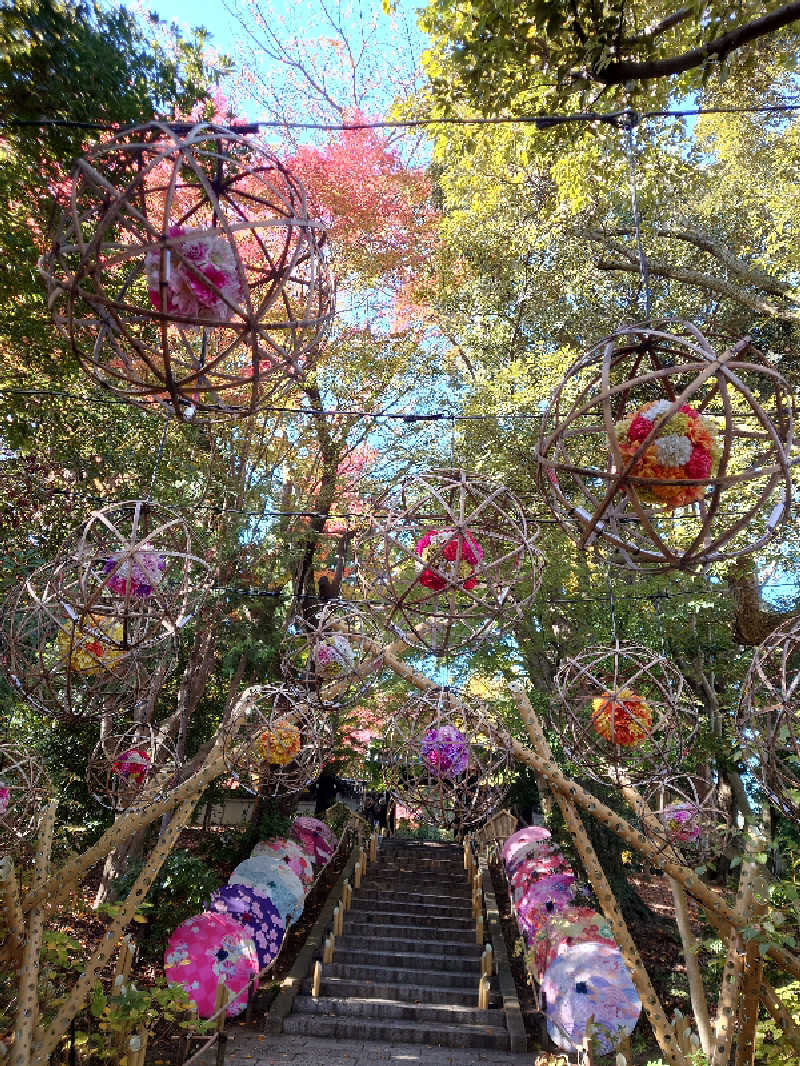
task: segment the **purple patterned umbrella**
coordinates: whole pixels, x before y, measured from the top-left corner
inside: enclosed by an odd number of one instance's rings
[[[223,886],[214,893],[207,909],[212,912],[226,914],[240,923],[255,945],[260,970],[264,969],[272,962],[279,952],[285,931],[285,924],[277,908],[266,894],[258,889],[242,884],[228,884]]]
[[[428,770],[436,776],[451,779],[458,777],[466,771],[469,763],[469,746],[466,736],[453,726],[447,724],[440,727],[433,727],[426,732],[422,740],[421,749],[423,760]]]
[[[534,844],[542,845],[551,840],[551,834],[546,828],[538,826],[529,826],[519,830],[506,839],[501,852],[503,861],[507,864],[517,850],[525,845]]]
[[[598,1051],[604,1055],[618,1047],[621,1037],[632,1033],[641,1012],[641,1003],[618,948],[600,943],[584,942],[575,944],[566,952],[555,959],[545,972],[541,986],[546,999],[547,1029],[552,1039],[562,1049],[572,1051],[581,1046],[585,1039],[587,1022],[593,1017],[594,1027],[592,1032]]]
[[[535,934],[538,928],[554,914],[558,913],[573,903],[576,890],[575,876],[571,873],[562,873],[543,878],[529,886],[525,894],[519,901],[517,908],[518,923],[526,938],[530,940]]]
[[[533,883],[543,878],[556,874],[573,872],[566,860],[560,853],[554,852],[553,854],[529,859],[517,866],[512,876],[509,877],[509,883],[512,889],[515,902],[519,901],[526,893]]]

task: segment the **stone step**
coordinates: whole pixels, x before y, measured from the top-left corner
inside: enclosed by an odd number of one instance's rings
[[[391,879],[380,877],[363,880],[357,893],[385,893],[415,895],[426,897],[439,896],[459,901],[470,900],[472,895],[471,887],[465,883],[455,883],[446,879],[438,878],[427,881],[423,879],[410,877]]]
[[[470,912],[452,912],[445,908],[424,907],[422,904],[412,908],[406,907],[391,908],[385,904],[366,902],[358,902],[354,901],[347,917],[353,916],[356,921],[383,924],[398,922],[399,924],[416,925],[421,928],[442,925],[467,930],[475,926]]]
[[[509,1037],[506,1028],[472,1025],[449,1025],[431,1022],[418,1023],[403,1020],[397,1021],[343,1017],[332,1017],[298,1013],[285,1018],[283,1032],[343,1040],[379,1041],[385,1043],[409,1043],[448,1047],[490,1048],[496,1050],[509,1050]]]
[[[380,923],[354,917],[351,910],[344,918],[344,935],[360,938],[364,944],[373,936],[381,938],[400,939],[406,943],[410,943],[422,938],[427,942],[434,941],[460,941],[464,943],[474,942],[474,932],[461,925],[454,926],[446,922],[429,924],[422,928],[418,922],[410,924],[400,916],[391,915],[382,919]],[[391,920],[396,917],[396,921]]]
[[[385,984],[406,984],[447,988],[455,988],[471,992],[477,1004],[478,982],[477,974],[473,977],[460,972],[435,969],[417,969],[400,966],[374,965],[351,963],[340,963],[335,961],[323,969],[332,976],[346,978],[357,981],[369,981]],[[384,963],[390,960],[383,959]]]
[[[378,998],[404,1003],[464,1007],[477,1007],[477,987],[466,990],[419,985],[411,986],[405,983],[387,983],[338,977],[331,974],[331,964],[323,967],[320,989],[322,995],[331,997]],[[498,991],[494,988],[490,992],[490,1006],[499,1007],[502,1001]],[[311,995],[312,979],[308,978],[301,984],[301,990],[304,995]]]
[[[410,890],[397,887],[391,887],[375,886],[371,883],[360,887],[354,894],[354,899],[383,900],[391,900],[400,903],[422,903],[460,908],[471,907],[471,894],[455,892],[451,894],[445,891],[445,886],[441,886],[439,892],[429,893],[418,890]]]
[[[505,1028],[504,1012],[500,1009],[483,1010],[473,1007],[435,1004],[427,1005],[399,1002],[393,998],[344,998],[328,996],[313,997],[304,995],[296,999],[294,1009],[301,1013],[344,1016],[357,1016],[365,1018],[384,1018],[392,1020],[433,1021],[448,1024],[471,1024]]]
[[[429,878],[440,876],[446,877],[448,881],[467,883],[466,874],[461,864],[440,861],[426,862],[412,862],[392,863],[379,861],[367,868],[367,876],[382,874],[388,876],[423,876]]]
[[[399,851],[409,853],[444,854],[463,855],[463,847],[460,843],[425,841],[410,841],[395,837],[386,837],[381,840],[379,846],[381,851]]]
[[[439,951],[433,952],[422,952],[415,950],[416,942],[409,943],[404,951],[394,951],[390,955],[374,947],[371,941],[366,941],[360,946],[344,946],[338,940],[334,949],[334,961],[346,965],[383,966],[390,960],[393,967],[397,969],[429,970],[462,974],[465,980],[474,980],[476,987],[480,973],[480,956],[471,958]]]
[[[466,939],[420,938],[416,936],[381,936],[345,933],[335,941],[337,952],[341,947],[351,950],[358,949],[384,953],[410,951],[427,954],[442,954],[446,956],[459,956],[469,958],[480,958],[483,948],[479,945]]]

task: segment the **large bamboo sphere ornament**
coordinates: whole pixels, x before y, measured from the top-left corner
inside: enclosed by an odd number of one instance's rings
[[[537,545],[538,530],[531,524],[519,502],[504,486],[457,469],[440,469],[407,479],[375,504],[373,524],[358,545],[361,578],[368,602],[380,604],[386,624],[409,644],[439,656],[474,645],[493,631],[509,627],[519,617],[538,591],[545,560]]]
[[[734,831],[729,814],[720,804],[718,791],[713,784],[691,773],[666,776],[664,780],[651,782],[641,796],[654,817],[645,817],[639,812],[641,831],[661,847],[669,846],[682,852],[696,862],[699,858],[717,858],[722,854]]]
[[[15,743],[0,744],[0,850],[13,847],[19,841],[29,839],[35,830],[45,805],[51,794],[51,787],[39,758]]]
[[[263,144],[219,126],[202,124],[189,128],[157,122],[124,131],[91,149],[73,169],[68,204],[57,229],[52,250],[40,263],[56,324],[67,336],[84,369],[101,384],[135,403],[169,409],[181,418],[248,415],[305,375],[332,322],[335,295],[325,253],[325,226],[311,215],[304,187]]]
[[[225,732],[223,739],[223,754],[228,768],[241,787],[252,793],[267,796],[291,795],[303,789],[316,779],[325,764],[333,756],[333,737],[330,718],[331,706],[323,703],[307,688],[268,684],[249,689],[251,698],[244,716]]]
[[[770,801],[788,817],[800,823],[800,618],[790,618],[771,633],[756,649],[742,688],[737,717],[737,731],[742,751],[753,777],[759,781]]]
[[[106,610],[100,601],[87,605],[75,594],[80,582],[65,583],[60,564],[43,567],[29,575],[4,603],[0,636],[0,667],[14,688],[39,712],[55,718],[85,718],[113,714],[119,710],[129,715],[138,705],[146,701],[154,672],[174,657],[174,643],[168,638],[149,645],[132,646],[125,633],[137,633],[135,626],[126,629],[125,617]]]
[[[98,741],[87,763],[86,778],[88,790],[101,805],[116,810],[141,810],[160,799],[168,787],[178,767],[178,760],[174,744],[170,738],[155,730],[149,724],[130,725],[127,729],[106,734]]]
[[[504,799],[510,783],[508,749],[497,738],[503,736],[503,722],[491,705],[446,688],[436,687],[425,693],[411,696],[394,714],[384,730],[382,762],[391,791],[404,805],[421,812],[436,825],[461,831],[480,825]]]
[[[351,601],[333,600],[313,608],[305,614],[298,614],[289,621],[282,648],[282,672],[288,684],[307,686],[319,695],[322,700],[339,704],[358,698],[365,688],[374,683],[376,673],[381,667],[380,656],[374,649],[384,643],[382,633],[365,606]]]
[[[674,775],[688,756],[692,738],[697,727],[697,714],[690,692],[679,670],[666,659],[639,645],[617,642],[609,646],[592,648],[566,661],[555,676],[555,698],[549,702],[547,715],[565,753],[583,774],[607,784],[611,778],[618,784],[637,783],[663,779],[667,773]]]
[[[595,545],[608,551],[611,562],[641,571],[698,570],[727,559],[757,551],[771,539],[790,512],[792,490],[790,471],[794,413],[793,391],[787,381],[753,349],[747,337],[718,353],[692,325],[677,320],[619,328],[571,366],[551,397],[543,416],[537,455],[538,482],[555,517],[583,548]]]

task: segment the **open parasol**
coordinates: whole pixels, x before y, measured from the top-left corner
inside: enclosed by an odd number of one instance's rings
[[[527,845],[536,845],[543,846],[551,840],[551,834],[546,828],[538,826],[529,826],[518,830],[506,839],[502,847],[501,856],[506,866],[519,849]]]
[[[517,915],[520,928],[528,940],[534,936],[539,927],[545,923],[551,916],[563,910],[573,902],[576,889],[575,875],[571,873],[561,873],[542,878],[529,886],[526,892],[520,899],[517,906]]]
[[[258,856],[241,862],[233,871],[229,880],[229,884],[244,884],[257,889],[269,897],[278,910],[286,925],[294,924],[302,913],[304,904],[304,891],[300,880],[284,865],[267,860],[265,856]]]
[[[531,949],[526,956],[530,970],[539,980],[556,958],[568,951],[577,943],[589,942],[602,943],[612,947],[616,946],[611,927],[603,915],[588,907],[568,907],[559,913],[554,915],[538,928],[531,944]]]
[[[224,885],[213,894],[208,908],[211,912],[227,915],[237,921],[254,942],[260,971],[264,970],[276,957],[280,949],[285,931],[285,924],[276,906],[264,892],[241,883]]]
[[[235,1017],[246,1008],[248,984],[251,976],[259,973],[257,952],[253,941],[241,924],[226,914],[205,912],[184,920],[172,933],[164,955],[164,965],[169,984],[182,984],[190,1000],[195,1003],[200,1017],[209,1018],[214,1014],[218,984],[223,981],[231,998],[226,1011],[227,1017]]]
[[[299,844],[291,840],[278,838],[259,842],[254,846],[252,853],[253,858],[259,855],[274,856],[286,864],[291,871],[300,879],[307,892],[314,879],[313,864],[310,857]]]

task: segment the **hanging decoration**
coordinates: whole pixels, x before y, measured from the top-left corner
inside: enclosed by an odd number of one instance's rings
[[[55,233],[52,249],[40,262],[53,317],[89,375],[128,400],[152,409],[165,408],[181,418],[249,415],[306,376],[329,329],[334,311],[334,286],[328,269],[325,225],[311,215],[304,187],[261,142],[213,124],[179,125],[157,122],[123,131],[90,149],[75,165],[69,186],[69,201]]]
[[[15,850],[21,842],[29,841],[35,831],[44,808],[52,793],[52,789],[44,768],[38,757],[13,742],[0,743],[0,850]]]
[[[372,524],[358,542],[359,570],[366,600],[381,604],[387,626],[410,645],[440,656],[474,645],[489,634],[509,627],[537,594],[545,559],[537,546],[538,531],[530,522],[518,501],[505,487],[459,469],[441,469],[408,479],[374,504]]]
[[[739,744],[752,776],[760,785],[768,799],[788,818],[800,824],[800,620],[791,616],[773,631],[756,649],[742,687],[736,725]]]
[[[244,721],[227,730],[223,738],[223,754],[229,769],[240,785],[248,791],[266,796],[288,795],[303,789],[317,777],[332,751],[332,736],[329,718],[329,708],[319,702],[308,689],[278,685],[262,685],[250,689],[252,697]]]
[[[720,802],[719,789],[715,783],[696,774],[686,773],[673,775],[652,784],[644,790],[642,799],[651,813],[651,817],[640,816],[641,831],[650,839],[662,846],[667,845],[691,857],[693,862],[716,857],[725,852],[737,830],[731,819],[731,812]]]
[[[308,686],[318,692],[325,701],[341,705],[358,700],[368,686],[374,682],[376,672],[380,667],[380,658],[373,650],[376,644],[383,644],[382,634],[371,613],[360,603],[339,599],[326,602],[294,616],[288,624],[282,650],[282,671],[287,683]]]
[[[587,776],[606,784],[612,779],[619,785],[663,780],[674,775],[687,758],[698,722],[694,701],[680,671],[669,661],[640,645],[616,641],[606,647],[591,648],[562,664],[555,677],[556,699],[549,701],[547,713],[551,727],[559,736],[566,755]]]
[[[224,913],[204,912],[187,919],[174,930],[168,942],[164,957],[164,965],[168,983],[183,986],[189,999],[194,1003],[201,1018],[210,1018],[214,1014],[218,987],[221,982],[225,984],[230,999],[226,1011],[227,1017],[236,1017],[246,1008],[249,979],[258,975],[259,967],[255,944],[242,925],[232,917]]]
[[[537,454],[539,486],[561,526],[584,548],[595,545],[606,550],[610,561],[640,571],[699,570],[731,558],[761,550],[789,516],[792,497],[791,467],[794,444],[794,396],[790,384],[754,349],[748,336],[719,353],[696,328],[678,319],[619,328],[572,365],[550,399],[543,416]]]
[[[384,766],[389,788],[404,806],[423,811],[435,824],[459,830],[470,828],[486,818],[503,800],[508,788],[509,752],[495,739],[502,725],[499,714],[491,705],[446,688],[433,687],[423,694],[410,696],[399,708],[386,725],[383,738]]]
[[[145,723],[139,723],[119,732],[107,732],[99,740],[87,762],[86,779],[88,791],[100,803],[115,810],[135,810],[142,809],[161,798],[172,782],[179,763],[171,737]]]

